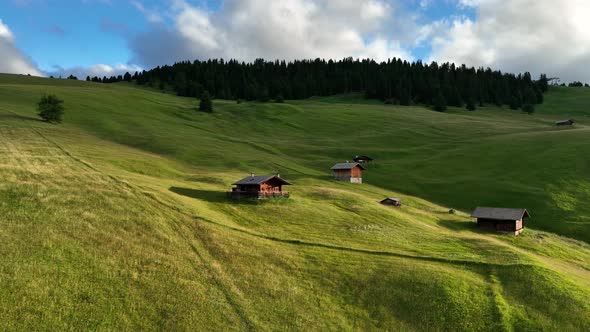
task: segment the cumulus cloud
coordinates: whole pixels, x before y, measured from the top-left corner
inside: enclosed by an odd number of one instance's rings
[[[448,27],[442,35],[435,36],[432,40],[432,60],[449,61],[477,66],[489,66],[515,72],[530,71],[535,74],[546,73],[552,76],[559,76],[565,81],[590,79],[590,67],[587,63],[590,58],[590,3],[586,0],[551,1],[525,0],[459,0],[461,5],[475,8],[477,12],[477,19],[461,18],[448,22]]]
[[[98,64],[86,67],[82,66],[67,68],[63,68],[59,66],[54,66],[54,70],[47,74],[56,77],[60,77],[64,78],[73,75],[82,80],[88,76],[93,77],[95,76],[100,77],[106,76],[108,77],[122,75],[127,72],[132,74],[137,71],[139,72],[143,70],[141,67],[134,65],[121,64],[113,66],[104,64]]]
[[[23,52],[16,47],[14,43],[14,37],[8,26],[3,23],[0,18],[0,73],[23,74],[28,74],[36,76],[42,76],[42,74],[30,58],[26,56]]]
[[[330,58],[337,59],[349,56],[358,57],[370,57],[381,60],[393,57],[412,59],[401,38],[397,38],[391,28],[414,24],[413,18],[405,15],[389,2],[378,0],[347,1],[341,0],[227,0],[219,11],[212,13],[181,0],[176,0],[171,13],[172,23],[166,24],[161,20],[157,22],[150,19],[149,10],[143,7],[139,8],[153,23],[152,30],[131,40],[131,47],[135,57],[132,62],[150,67],[181,60],[216,58],[235,58],[247,61],[258,58],[275,59]]]

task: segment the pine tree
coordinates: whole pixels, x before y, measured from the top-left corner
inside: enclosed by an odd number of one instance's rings
[[[199,106],[199,110],[203,112],[211,113],[213,112],[213,108],[212,101],[210,94],[208,91],[204,91],[201,96]]]
[[[476,106],[474,101],[471,99],[469,99],[466,104],[466,109],[470,111],[474,111],[476,110]]]
[[[521,106],[521,101],[519,97],[515,95],[513,95],[509,105],[511,110],[518,110]]]
[[[447,106],[446,101],[443,94],[439,91],[438,95],[437,96],[434,101],[433,106],[434,104],[434,110],[438,112],[444,112],[447,110]]]

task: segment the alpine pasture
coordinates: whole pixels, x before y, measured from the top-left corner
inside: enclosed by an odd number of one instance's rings
[[[214,100],[214,114],[197,112],[198,101],[124,84],[106,84],[0,75],[0,261],[0,329],[5,330],[418,330],[590,330],[590,209],[586,203],[590,195],[588,123],[590,89],[554,88],[545,97],[547,102],[533,115],[488,106],[472,112],[457,108],[441,114],[419,106],[407,107],[385,105],[350,95],[274,104]],[[506,236],[479,231],[467,213],[477,205],[527,207],[532,214],[521,237]],[[249,174],[279,173],[293,184],[290,199],[237,203],[226,198],[232,183]],[[332,181],[330,167],[357,154],[368,154],[377,160],[364,174],[363,185]],[[55,125],[37,120],[35,103],[47,92],[66,100],[63,124]],[[401,197],[405,203],[401,210],[379,204],[384,197]],[[556,129],[555,120],[572,117],[577,121],[573,128]]]

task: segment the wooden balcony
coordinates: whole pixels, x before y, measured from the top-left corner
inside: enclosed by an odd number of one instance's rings
[[[235,190],[227,193],[232,199],[255,199],[278,198],[289,198],[290,195],[289,192],[281,191],[283,192],[259,192],[243,191],[239,191]]]

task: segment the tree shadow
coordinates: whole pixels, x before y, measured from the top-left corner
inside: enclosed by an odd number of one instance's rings
[[[0,120],[7,119],[14,119],[26,121],[45,122],[44,121],[40,119],[35,117],[22,115],[11,113],[2,113],[4,114],[0,114]]]

